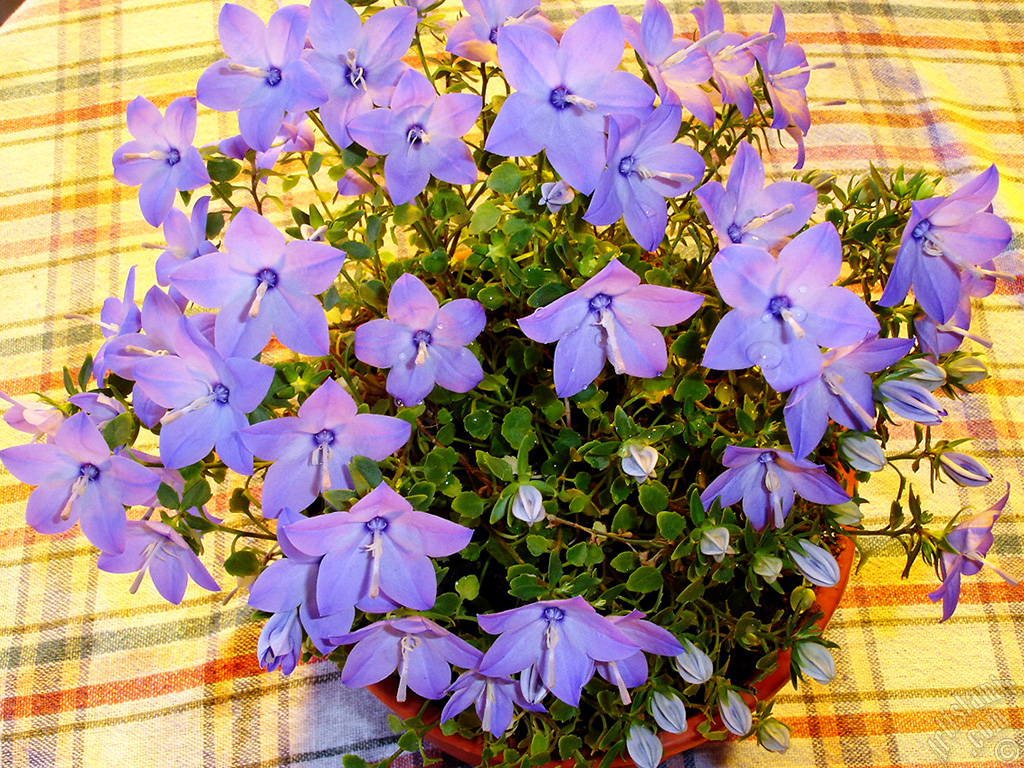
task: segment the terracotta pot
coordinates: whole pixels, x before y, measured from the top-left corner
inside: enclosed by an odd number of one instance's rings
[[[837,558],[841,573],[839,583],[833,587],[816,589],[816,606],[824,614],[817,624],[822,630],[831,618],[838,606],[852,570],[855,547],[850,539],[842,538]],[[427,733],[426,739],[446,753],[473,766],[480,766],[484,739],[481,735],[471,740],[457,734],[449,736],[443,734],[438,727]],[[400,717],[405,718],[418,716],[425,701],[411,692],[405,702],[397,702],[397,682],[391,677],[377,684],[368,686],[368,690]],[[687,729],[683,734],[661,733],[665,759],[708,742],[696,729],[706,719],[702,714],[688,718]],[[772,674],[752,685],[758,701],[769,699],[781,691],[790,680],[790,651],[779,653],[778,666]],[[439,720],[441,709],[430,703],[424,713],[424,720]],[[633,765],[632,761],[621,758],[612,763],[611,768]],[[546,768],[557,766],[569,768],[574,764],[572,760],[559,763],[551,763]],[[743,694],[749,705],[755,701],[755,696]]]

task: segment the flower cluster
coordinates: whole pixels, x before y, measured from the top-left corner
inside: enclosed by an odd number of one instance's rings
[[[447,699],[439,716],[447,733],[488,733],[480,761],[508,765],[626,753],[642,768],[654,768],[664,754],[657,732],[685,733],[690,712],[704,716],[701,734],[725,730],[781,752],[789,731],[750,697],[751,678],[791,649],[793,675],[824,683],[836,674],[810,589],[841,589],[840,536],[900,536],[938,571],[944,621],[956,608],[961,580],[991,564],[992,529],[1009,495],[977,517],[933,531],[916,490],[902,481],[886,527],[866,529],[851,483],[907,463],[965,487],[986,487],[994,476],[959,446],[918,428],[907,451],[886,453],[890,431],[943,422],[947,401],[986,376],[984,363],[958,349],[970,334],[971,299],[991,293],[1011,230],[991,209],[998,179],[994,166],[944,198],[922,174],[840,183],[821,174],[770,182],[755,144],[770,129],[794,136],[803,166],[810,65],[776,6],[767,31],[749,36],[729,29],[718,0],[692,10],[696,28],[679,34],[659,0],[648,0],[638,21],[605,4],[560,29],[533,5],[521,0],[465,0],[461,17],[445,31],[426,2],[360,11],[343,0],[281,6],[266,22],[237,4],[225,3],[217,26],[225,56],[200,75],[195,91],[160,110],[141,96],[127,107],[130,140],[113,155],[114,177],[138,188],[141,214],[166,240],[153,244],[157,282],[136,305],[135,274],[100,310],[102,345],[66,383],[68,399],[12,404],[3,418],[34,441],[0,452],[8,472],[31,486],[26,521],[43,534],[80,527],[109,573],[134,573],[172,603],[181,602],[190,579],[206,590],[219,588],[201,559],[206,535],[234,537],[224,570],[238,579],[263,627],[255,649],[262,667],[287,673],[315,653],[339,663],[344,685],[365,687],[396,675],[398,698]],[[197,104],[237,115],[238,134],[195,148]],[[205,510],[222,502],[223,480],[234,485],[223,521]]]

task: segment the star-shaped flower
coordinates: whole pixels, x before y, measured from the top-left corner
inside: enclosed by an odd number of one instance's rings
[[[596,670],[600,676],[617,687],[622,703],[627,705],[632,701],[627,689],[641,686],[648,679],[648,664],[644,653],[673,657],[683,653],[684,649],[677,639],[667,630],[645,619],[645,613],[634,610],[625,615],[608,617],[609,621],[627,637],[638,646],[638,650],[624,659],[597,663]]]
[[[246,427],[241,433],[241,439],[256,456],[273,462],[264,479],[262,502],[264,516],[274,518],[285,507],[303,511],[319,494],[332,489],[351,489],[353,485],[347,466],[356,454],[380,461],[400,449],[409,439],[411,428],[408,422],[389,416],[373,414],[359,414],[354,400],[334,379],[327,379],[300,406],[297,416],[271,419]]]
[[[457,20],[449,31],[445,50],[457,56],[474,61],[493,63],[497,61],[497,38],[501,29],[509,24],[525,23],[554,36],[555,28],[548,18],[540,13],[537,0],[462,0],[467,15]]]
[[[554,358],[554,379],[558,397],[568,397],[582,391],[598,376],[607,359],[616,372],[647,378],[659,376],[669,363],[663,334],[655,327],[674,325],[690,317],[701,305],[704,297],[681,289],[641,284],[638,276],[613,257],[607,266],[577,289],[517,322],[529,338],[542,343],[557,342]]]
[[[171,276],[177,268],[187,262],[216,251],[216,246],[206,238],[207,216],[211,197],[203,196],[195,201],[190,217],[176,209],[172,209],[164,219],[163,228],[166,246],[157,259],[155,269],[158,283],[163,286],[169,285]]]
[[[195,97],[182,97],[173,101],[168,107],[164,116],[149,100],[139,96],[129,103],[127,110],[127,127],[134,139],[122,145],[115,151],[112,159],[115,178],[122,183],[139,187],[139,204],[145,220],[154,227],[160,226],[173,206],[175,191],[196,189],[209,183],[210,179],[205,165],[198,151],[192,144],[195,135],[197,114]]]
[[[445,693],[452,693],[441,714],[441,723],[445,722],[472,705],[481,721],[481,727],[496,739],[500,738],[510,727],[515,705],[533,712],[544,711],[543,705],[527,703],[520,690],[518,683],[509,677],[490,677],[482,675],[475,670],[469,670],[458,677]]]
[[[388,318],[369,321],[355,328],[354,355],[362,362],[382,368],[391,368],[386,384],[387,392],[404,405],[418,405],[431,392],[435,384],[453,392],[466,392],[477,386],[484,377],[480,362],[467,347],[483,329],[487,320],[483,306],[475,300],[457,298],[441,307],[429,289],[414,275],[407,273],[400,276],[393,286],[388,300]]]
[[[831,284],[838,278],[842,262],[841,244],[835,226],[824,222],[800,234],[783,248],[777,259],[765,250],[745,245],[731,245],[721,250],[712,261],[711,270],[717,288],[725,302],[735,308],[722,318],[708,343],[702,365],[717,370],[733,370],[758,365],[769,384],[778,391],[783,392],[818,375],[823,360],[818,346],[839,347],[860,342],[866,335],[878,333],[878,320],[865,303],[853,292]]]

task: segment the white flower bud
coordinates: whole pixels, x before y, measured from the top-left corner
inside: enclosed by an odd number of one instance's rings
[[[817,586],[826,587],[832,587],[838,584],[840,577],[840,570],[838,564],[832,554],[823,548],[798,539],[787,549],[796,566],[808,581]]]
[[[923,358],[908,362],[908,366],[913,372],[903,380],[911,381],[920,385],[930,391],[933,391],[943,385],[946,379],[946,374],[944,370],[928,360]]]
[[[538,204],[546,206],[551,213],[556,213],[563,206],[571,202],[575,196],[575,192],[567,185],[565,181],[560,180],[556,182],[550,182],[542,184],[540,188],[541,194]]]
[[[770,751],[778,753],[783,753],[788,750],[790,739],[789,729],[781,722],[773,717],[762,721],[757,732],[757,738],[762,747]]]
[[[863,514],[857,504],[853,500],[839,505],[834,505],[827,508],[835,515],[835,521],[838,525],[847,526],[854,526],[859,524],[863,518]]]
[[[719,693],[718,705],[721,718],[727,730],[738,736],[745,736],[752,729],[752,712],[740,694],[733,690],[727,690]]]
[[[827,648],[818,643],[810,642],[802,642],[797,644],[793,651],[792,658],[801,673],[821,684],[828,684],[834,679],[836,672],[834,660]]]
[[[973,357],[965,357],[950,362],[946,368],[947,376],[963,386],[969,386],[984,380],[988,375],[988,368],[980,359]]]
[[[865,434],[852,434],[841,441],[839,447],[839,454],[854,470],[865,472],[877,472],[886,466],[886,460],[882,448],[878,441]]]
[[[631,443],[628,447],[628,455],[622,459],[622,470],[627,474],[635,478],[639,484],[646,480],[654,477],[656,465],[659,458],[658,452],[650,446],[641,446]]]
[[[717,562],[722,562],[726,554],[735,554],[735,550],[730,545],[730,535],[728,530],[724,527],[717,527],[703,532],[700,544],[700,550],[703,554],[711,557]]]
[[[683,734],[687,729],[687,716],[683,702],[676,695],[666,695],[659,692],[655,692],[650,703],[650,710],[658,726],[664,731],[676,734]]]
[[[541,493],[535,486],[528,484],[521,484],[518,489],[512,503],[512,515],[518,519],[532,525],[545,519],[546,515],[543,506],[543,499]]]
[[[663,753],[663,748],[660,740],[654,732],[642,726],[632,725],[629,729],[626,746],[630,757],[638,768],[657,768],[661,761]]]
[[[774,583],[780,575],[783,564],[781,559],[774,556],[759,553],[754,556],[752,563],[753,571],[764,579],[768,583]]]
[[[713,665],[709,657],[689,640],[685,638],[682,642],[684,651],[672,659],[676,669],[685,681],[692,684],[701,684],[707,681],[713,674]]]

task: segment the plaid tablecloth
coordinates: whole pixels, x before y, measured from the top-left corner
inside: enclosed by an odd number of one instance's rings
[[[290,677],[260,672],[254,654],[258,631],[240,597],[229,603],[193,587],[180,607],[166,605],[147,582],[134,597],[127,593],[131,578],[97,572],[95,551],[76,530],[58,537],[39,536],[24,525],[25,489],[5,473],[0,475],[0,766],[118,766],[130,768],[338,766],[345,751],[376,759],[393,749],[384,709],[364,691],[345,689],[329,663],[301,667]],[[97,315],[102,299],[120,290],[129,266],[139,264],[140,287],[152,281],[152,253],[140,245],[156,236],[139,215],[135,190],[114,183],[109,156],[127,137],[124,116],[126,102],[142,93],[161,106],[192,91],[199,72],[219,56],[215,26],[221,0],[29,0],[0,31],[0,389],[13,395],[61,391],[61,366],[95,348],[100,331],[65,314]],[[672,761],[673,766],[1024,766],[1024,590],[1011,588],[989,572],[966,580],[956,619],[939,626],[939,609],[926,600],[935,576],[921,565],[900,584],[901,550],[872,541],[872,557],[854,579],[827,635],[842,645],[832,686],[809,685],[779,696],[776,713],[793,727],[792,749],[784,757],[771,756],[750,741],[709,746]],[[937,171],[959,183],[996,161],[1003,178],[995,209],[1020,233],[1024,206],[1024,5],[1014,0],[790,0],[785,7],[790,35],[805,46],[812,62],[836,61],[837,68],[813,74],[809,94],[815,104],[845,98],[846,106],[817,108],[808,142],[808,166],[844,173],[873,162],[884,171],[900,164]],[[1024,431],[1024,317],[1019,280],[1001,286],[976,315],[976,331],[997,341],[987,360],[994,377],[952,410],[940,436],[970,436],[999,479],[988,490],[920,489],[943,514],[968,504],[984,509],[1009,481],[1015,491],[996,532],[994,552],[1005,570],[1023,577],[1024,485],[1021,436]],[[730,25],[747,33],[766,29],[771,8],[767,0],[722,0]],[[232,119],[201,109],[201,140],[231,134]],[[546,12],[561,22],[599,3],[545,3]],[[794,155],[790,146],[776,152],[772,168],[785,175]],[[886,489],[871,483],[879,523],[887,507]],[[3,428],[0,446],[17,444],[22,436]],[[672,1],[669,5],[682,19],[690,5]],[[267,16],[275,4],[261,1],[254,8]],[[640,2],[617,5],[638,15]],[[215,573],[227,590],[233,580]],[[1016,249],[1003,263],[1016,265]]]

